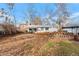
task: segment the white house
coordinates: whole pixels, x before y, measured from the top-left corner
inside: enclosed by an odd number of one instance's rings
[[[27,29],[28,32],[33,32],[37,33],[38,32],[50,32],[57,31],[57,29],[52,26],[48,25],[29,25]]]
[[[40,32],[50,32],[57,31],[57,28],[56,28],[51,25],[29,25],[23,24],[25,25],[21,24],[20,26],[20,30],[24,31],[37,33]]]

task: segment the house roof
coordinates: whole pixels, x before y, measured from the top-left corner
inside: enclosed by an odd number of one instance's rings
[[[42,28],[45,27],[43,28],[48,27],[54,27],[50,25],[29,25],[26,27],[31,28]]]

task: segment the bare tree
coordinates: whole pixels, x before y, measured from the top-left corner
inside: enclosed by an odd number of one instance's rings
[[[35,25],[42,25],[42,22],[40,17],[36,17],[34,18],[36,19],[32,20],[32,24]]]
[[[27,13],[28,19],[29,24],[31,24],[32,20],[34,20],[36,12],[34,9],[34,4],[32,3],[27,5],[28,7]]]
[[[36,11],[35,7],[34,9],[34,4],[32,3],[28,4],[26,4],[27,8],[27,11],[24,12],[25,17],[24,18],[26,22],[26,24],[31,25],[33,25],[37,23],[39,24],[40,23],[41,24],[42,24],[41,21],[42,23],[41,18],[41,17],[38,11]],[[39,21],[39,23],[37,22]]]
[[[13,16],[13,13],[14,3],[7,3],[8,8],[9,10],[9,14]],[[11,21],[10,19],[9,22]]]
[[[9,9],[9,13],[8,10],[6,10],[2,8],[0,13],[0,17],[3,17],[5,21],[4,20],[3,26],[6,31],[8,34],[13,34],[11,33],[15,31],[15,27],[12,21],[10,20],[14,20],[12,18],[12,14],[11,13],[13,12],[11,12],[13,8],[13,4],[8,4]]]
[[[54,25],[57,25],[59,31],[62,31],[62,26],[63,28],[64,24],[66,24],[66,21],[69,20],[69,14],[66,4],[62,3],[57,3],[59,4],[56,4],[57,9],[54,14],[57,16],[57,20],[55,22],[56,24]]]
[[[10,19],[8,13],[9,12],[6,12],[2,7],[0,14],[1,14],[0,17],[3,17],[5,21],[4,20],[3,26],[5,30],[9,33],[11,33],[10,29],[10,25],[9,21]]]
[[[13,11],[14,13],[13,9],[15,5],[14,3],[7,3],[10,14],[11,15],[12,15],[11,19],[8,21],[14,25],[14,29],[12,28],[11,30],[16,33],[16,27],[15,29],[16,25],[16,22],[15,15],[13,15]],[[12,18],[12,22],[11,20]]]
[[[48,8],[51,6],[49,5],[51,4],[47,3],[45,5],[45,12],[46,16],[44,20],[46,24],[47,25],[51,25],[52,15],[53,9]]]

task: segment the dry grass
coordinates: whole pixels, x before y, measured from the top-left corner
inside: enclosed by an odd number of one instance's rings
[[[53,55],[57,56],[61,56],[60,55],[62,56],[63,55],[67,56],[68,54],[68,56],[73,55],[79,55],[79,49],[78,51],[79,47],[78,42],[77,44],[72,42],[73,41],[63,40],[58,40],[54,41],[52,38],[52,35],[54,34],[50,33],[52,34],[48,33],[43,33],[39,34],[23,34],[19,35],[6,38],[7,39],[2,41],[1,39],[0,46],[0,55],[11,55],[9,56],[14,55],[18,56],[17,55],[25,56],[23,55],[28,56],[30,55],[31,56],[35,55],[33,56],[55,56]]]

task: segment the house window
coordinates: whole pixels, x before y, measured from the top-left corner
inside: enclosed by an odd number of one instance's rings
[[[38,30],[35,28],[31,28],[30,27],[29,32],[36,32]]]
[[[33,31],[36,32],[38,30],[35,28],[33,28]]]
[[[29,32],[33,32],[33,31],[30,27]]]
[[[49,30],[48,26],[46,29],[45,27],[45,30]]]
[[[43,26],[41,29],[42,30],[44,30]]]

